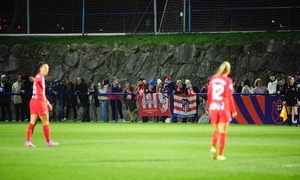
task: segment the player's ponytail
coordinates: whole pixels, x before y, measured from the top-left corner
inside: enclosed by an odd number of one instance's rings
[[[217,76],[225,74],[228,72],[230,72],[231,66],[229,62],[228,61],[224,61],[220,66],[216,74]]]

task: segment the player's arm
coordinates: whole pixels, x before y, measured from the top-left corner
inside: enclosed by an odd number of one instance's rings
[[[31,81],[33,83],[37,81],[36,78],[35,78],[31,76],[29,77],[29,81]]]
[[[228,90],[229,94],[228,92],[229,101],[230,109],[232,113],[232,117],[235,118],[237,117],[237,112],[234,101],[233,94],[233,87],[231,82],[229,85],[229,92]]]
[[[49,111],[51,111],[53,109],[51,104],[48,100],[47,98],[46,100],[47,106]]]

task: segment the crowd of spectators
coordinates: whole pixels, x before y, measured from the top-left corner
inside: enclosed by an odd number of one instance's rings
[[[155,78],[151,79],[147,82],[144,78],[139,78],[136,85],[131,85],[128,81],[123,88],[117,77],[110,82],[107,78],[101,82],[93,82],[95,81],[86,82],[83,78],[78,76],[75,83],[68,78],[61,80],[57,79],[46,82],[46,94],[49,101],[52,105],[53,109],[50,113],[50,120],[55,121],[65,121],[96,122],[100,121],[107,122],[112,121],[117,123],[119,118],[121,122],[126,122],[123,112],[123,107],[125,104],[125,109],[128,114],[128,121],[133,122],[143,121],[148,123],[149,117],[139,117],[137,111],[137,97],[149,93],[186,94],[206,93],[209,80],[201,89],[189,80],[177,80],[174,82],[169,76],[164,80]],[[11,84],[6,75],[2,75],[0,87],[1,121],[12,121],[13,113],[16,121],[26,121],[30,118],[29,106],[32,90],[32,84],[29,80],[29,76],[17,76],[15,82]],[[234,82],[234,93],[257,94],[272,94],[285,95],[289,86],[285,79],[277,76],[273,72],[269,76],[269,82],[264,86],[261,78],[257,78],[254,82],[252,87],[250,81],[246,79],[241,82],[239,86]],[[197,98],[197,110],[202,100],[203,102],[205,113],[208,114],[205,95]],[[295,80],[298,92],[300,92],[300,73],[296,73]],[[183,118],[181,122],[198,122],[198,114],[192,119]],[[155,117],[155,122],[164,121],[169,117]],[[78,109],[81,109],[81,117],[78,118]],[[173,118],[173,122],[178,122],[177,118]],[[5,93],[11,93],[11,95]]]

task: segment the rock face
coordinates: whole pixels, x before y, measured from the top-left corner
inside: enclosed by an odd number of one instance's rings
[[[0,73],[8,75],[12,81],[17,74],[26,75],[24,74],[35,75],[35,65],[40,61],[47,62],[50,66],[50,71],[47,80],[60,79],[64,77],[69,77],[73,82],[77,76],[81,76],[87,81],[93,80],[97,83],[105,79],[112,80],[113,77],[118,77],[121,82],[129,81],[131,84],[135,85],[138,78],[143,77],[148,81],[154,77],[164,79],[170,75],[175,82],[178,79],[189,79],[201,88],[206,82],[208,77],[215,72],[222,61],[227,60],[232,64],[232,72],[231,77],[238,82],[248,79],[251,83],[257,78],[263,79],[263,84],[267,84],[269,71],[275,72],[283,76],[290,75],[300,70],[300,41],[291,42],[270,40],[269,42],[261,42],[239,46],[228,47],[216,46],[210,44],[198,45],[181,44],[178,48],[170,44],[165,44],[159,47],[151,45],[144,45],[129,47],[121,46],[117,44],[113,46],[95,46],[87,44],[80,45],[74,44],[63,46],[53,46],[47,45],[35,46],[23,45],[17,44],[10,48],[0,44]]]

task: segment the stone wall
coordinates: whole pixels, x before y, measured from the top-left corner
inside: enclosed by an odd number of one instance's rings
[[[117,77],[122,81],[128,81],[134,84],[140,76],[148,80],[154,77],[165,79],[166,76],[171,76],[173,80],[180,79],[191,79],[193,83],[201,87],[206,82],[207,78],[215,72],[221,62],[228,59],[232,65],[232,72],[231,77],[238,82],[247,79],[252,82],[259,77],[263,79],[263,84],[267,83],[268,72],[273,71],[284,76],[291,74],[300,69],[300,41],[291,42],[270,40],[268,43],[260,42],[248,45],[228,47],[216,46],[210,44],[198,45],[183,44],[177,48],[170,44],[165,44],[159,47],[151,45],[144,45],[129,47],[122,45],[115,44],[114,46],[95,46],[87,44],[80,45],[74,44],[63,46],[44,45],[38,46],[33,46],[17,44],[10,48],[4,45],[0,45],[0,74],[8,74],[12,81],[17,74],[34,74],[36,64],[40,61],[48,62],[50,65],[50,72],[47,78],[49,80],[67,77],[74,81],[76,76],[82,76],[86,81],[93,80],[98,83],[107,78],[111,80],[113,77]]]

